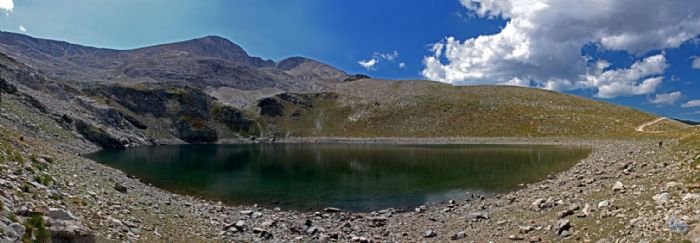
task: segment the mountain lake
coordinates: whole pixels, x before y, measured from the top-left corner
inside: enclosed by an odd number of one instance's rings
[[[173,192],[201,197],[234,205],[260,205],[305,211],[334,207],[349,211],[368,211],[389,208],[409,209],[430,202],[435,203],[444,202],[451,199],[461,200],[473,194],[489,195],[516,190],[526,184],[544,180],[549,175],[564,171],[589,155],[592,149],[586,147],[549,145],[500,145],[494,144],[432,145],[360,144],[301,144],[174,145],[136,147],[123,150],[104,150],[85,156],[91,159],[120,170],[145,182]]]

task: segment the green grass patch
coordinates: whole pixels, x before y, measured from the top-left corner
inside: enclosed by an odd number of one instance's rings
[[[24,225],[26,229],[24,236],[22,238],[22,242],[28,243],[31,242],[39,242],[42,243],[47,242],[51,242],[51,238],[49,232],[46,228],[45,223],[41,215],[36,214],[28,218]],[[32,238],[36,240],[32,241]]]
[[[42,175],[38,175],[34,176],[34,180],[39,183],[46,186],[50,186],[52,184],[53,180],[53,179],[50,175],[44,174]]]
[[[21,188],[22,192],[26,193],[30,193],[31,192],[31,188],[29,184],[28,183],[24,183],[22,187]]]

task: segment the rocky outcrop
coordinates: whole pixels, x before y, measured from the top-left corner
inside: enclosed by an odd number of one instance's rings
[[[9,94],[13,94],[17,92],[17,88],[13,85],[7,82],[5,79],[1,78],[0,79],[0,91]]]
[[[215,130],[205,125],[205,121],[199,118],[183,117],[178,119],[173,123],[178,133],[178,137],[184,141],[190,143],[210,143],[218,141],[218,136]]]
[[[261,116],[274,117],[279,117],[283,115],[283,112],[284,108],[280,102],[277,99],[273,98],[266,98],[259,100],[257,105],[259,109],[259,113]]]
[[[237,109],[227,106],[220,106],[213,109],[213,115],[214,119],[226,125],[233,131],[241,133],[242,132],[247,133],[253,130],[253,126],[254,120],[247,118],[243,112]]]
[[[81,120],[76,120],[75,125],[76,131],[82,135],[86,139],[104,148],[109,149],[124,149],[126,142],[124,142],[111,136],[111,135],[102,129],[91,124]]]
[[[205,143],[218,141],[220,134],[227,133],[220,127],[224,127],[244,137],[258,128],[254,124],[254,119],[248,116],[242,111],[220,103],[216,99],[197,89],[181,84],[173,83],[171,84],[142,84],[130,86],[119,85],[111,86],[96,86],[87,90],[88,94],[107,98],[125,109],[116,113],[102,112],[101,118],[111,121],[117,119],[123,120],[138,129],[145,130],[152,128],[171,133],[175,137],[189,143]],[[158,119],[158,124],[146,122],[146,117],[152,117]],[[114,124],[112,121],[107,124]],[[111,117],[115,119],[106,119]]]
[[[352,75],[343,80],[345,82],[350,82],[359,80],[364,79],[370,79],[370,77],[366,75],[360,74],[355,74],[353,75]]]

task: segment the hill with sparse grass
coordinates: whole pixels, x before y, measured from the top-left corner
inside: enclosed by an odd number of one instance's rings
[[[657,116],[629,108],[546,90],[507,86],[483,86],[459,87],[435,82],[421,81],[391,81],[366,79],[338,85],[334,91],[320,94],[282,94],[258,102],[261,119],[267,123],[269,131],[275,131],[278,136],[404,137],[408,136],[425,137],[497,136],[626,136],[635,135],[635,127]]]

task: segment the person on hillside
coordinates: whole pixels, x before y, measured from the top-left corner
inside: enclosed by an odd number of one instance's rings
[[[663,141],[661,141],[663,140],[659,141],[658,145],[659,143],[659,148],[663,148]]]

